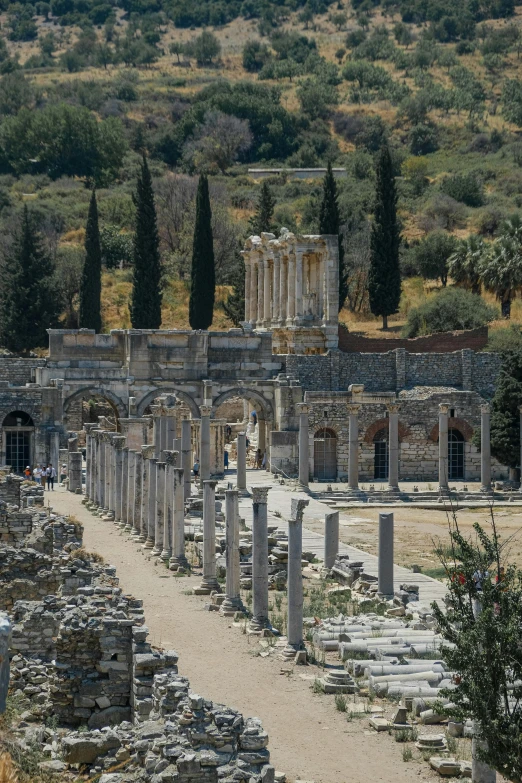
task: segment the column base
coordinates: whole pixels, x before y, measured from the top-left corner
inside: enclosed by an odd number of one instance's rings
[[[199,586],[193,589],[194,595],[207,595],[213,592],[222,593],[221,587],[216,578],[212,578],[206,579],[204,578]]]
[[[136,528],[132,527],[130,533],[131,537],[132,537],[135,539],[140,536],[140,531]]]
[[[140,534],[134,539],[136,543],[144,544],[146,541],[146,537],[144,534]]]
[[[130,524],[126,523],[123,528],[123,532],[126,533],[131,533],[132,531],[132,527]]]
[[[305,648],[303,642],[294,644],[287,643],[287,644],[282,651],[280,657],[282,660],[289,661],[294,661],[302,664],[306,663],[307,659],[307,653]],[[297,657],[299,654],[299,660]]]
[[[155,556],[159,556],[161,554],[162,550],[162,548],[158,546],[154,545],[153,549],[151,551],[151,555]]]
[[[165,561],[170,561],[172,554],[171,550],[167,549],[163,549],[160,555],[160,558]]]
[[[226,597],[221,605],[219,613],[224,616],[234,616],[238,612],[244,612],[246,611],[240,597]]]
[[[169,569],[175,571],[180,568],[185,569],[189,569],[188,561],[184,555],[172,555],[169,562]]]
[[[268,617],[262,616],[256,616],[251,619],[249,624],[248,631],[251,634],[263,634],[264,631],[272,632],[272,627]]]
[[[154,545],[154,539],[150,538],[152,537],[148,537],[143,545],[144,550],[145,549],[153,549]]]

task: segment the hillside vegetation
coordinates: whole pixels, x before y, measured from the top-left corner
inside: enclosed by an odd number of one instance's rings
[[[128,327],[134,209],[132,197],[141,155],[146,152],[154,179],[165,283],[163,326],[187,327],[187,303],[198,172],[209,172],[218,288],[214,329],[230,326],[221,305],[240,263],[239,254],[260,189],[248,175],[249,166],[314,167],[330,163],[347,168],[348,176],[337,181],[349,277],[349,297],[340,317],[354,329],[372,332],[366,288],[376,153],[384,140],[390,145],[397,179],[402,236],[403,295],[395,326],[403,325],[410,309],[452,279],[425,261],[416,244],[436,232],[459,239],[475,233],[489,244],[522,207],[522,113],[521,8],[509,0],[481,2],[418,0],[284,3],[165,0],[59,0],[31,3],[0,3],[0,252],[6,251],[23,203],[28,205],[57,264],[57,286],[63,297],[65,323],[75,325],[85,223],[92,185],[97,188],[104,262],[103,293],[103,328]],[[275,201],[274,229],[284,226],[297,231],[317,231],[321,181],[295,181],[284,173],[268,180]],[[511,319],[519,320],[520,308],[515,300]]]

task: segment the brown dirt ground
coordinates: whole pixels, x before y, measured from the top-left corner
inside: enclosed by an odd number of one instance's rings
[[[84,507],[79,497],[59,490],[51,498],[56,512],[73,515],[85,525],[84,544],[88,550],[97,552],[116,567],[122,589],[142,599],[151,642],[156,645],[176,649],[180,655],[179,672],[189,677],[194,690],[215,701],[237,708],[246,716],[258,716],[269,733],[272,761],[277,768],[286,772],[289,780],[314,781],[318,783],[409,783],[413,781],[434,781],[438,778],[414,750],[414,761],[405,764],[402,759],[402,746],[386,733],[377,734],[369,732],[366,716],[348,722],[344,713],[336,711],[333,697],[313,693],[310,686],[321,671],[312,666],[295,669],[289,677],[281,674],[282,663],[273,656],[261,658],[256,655],[256,644],[228,621],[214,613],[203,611],[204,599],[186,594],[187,589],[199,581],[196,576],[178,579],[145,557],[142,548],[126,538],[111,524],[92,516]],[[386,714],[391,713],[392,705],[386,705]]]

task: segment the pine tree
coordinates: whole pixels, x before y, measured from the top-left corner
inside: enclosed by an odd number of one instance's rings
[[[383,330],[388,328],[387,317],[397,312],[401,293],[401,283],[399,263],[400,232],[396,214],[397,196],[391,156],[387,145],[381,148],[376,167],[376,193],[374,217],[371,235],[371,257],[368,284],[370,307],[372,314],[383,317]]]
[[[140,173],[134,198],[136,209],[134,248],[134,261],[133,284],[131,308],[131,317],[132,327],[136,329],[159,329],[161,325],[161,306],[162,302],[161,279],[161,264],[156,212],[151,177],[145,156],[143,156]]]
[[[241,258],[236,266],[235,266],[232,279],[230,281],[233,289],[223,304],[223,309],[235,326],[239,326],[245,319],[245,264]]]
[[[275,204],[275,200],[272,195],[269,187],[267,183],[263,181],[261,188],[255,213],[249,220],[249,227],[254,235],[259,235],[263,232],[271,232],[273,228],[273,215]]]
[[[54,265],[50,256],[44,249],[38,232],[25,204],[20,223],[11,247],[2,260],[0,271],[0,343],[10,350],[17,352],[25,352],[32,348],[46,345],[48,340],[47,328],[57,328],[61,306],[60,298],[57,294],[54,276]]]
[[[96,194],[93,189],[90,203],[86,228],[85,243],[85,258],[80,288],[79,324],[80,328],[94,329],[98,334],[101,330],[101,253]]]
[[[196,201],[196,216],[194,233],[191,276],[191,288],[189,306],[189,321],[192,329],[207,329],[212,325],[215,294],[215,272],[211,212],[207,175],[202,174],[199,179]]]
[[[319,218],[319,234],[327,234],[338,235],[339,257],[339,311],[342,309],[348,293],[347,271],[345,267],[343,239],[340,229],[340,220],[337,191],[337,187],[330,161],[323,182],[323,190]]]

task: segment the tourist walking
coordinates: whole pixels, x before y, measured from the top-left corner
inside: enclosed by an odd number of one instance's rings
[[[46,472],[47,476],[47,485],[48,491],[50,490],[54,491],[54,483],[56,476],[56,472],[53,466],[49,465]]]
[[[260,448],[258,448],[255,455],[255,469],[257,470],[261,468],[262,462],[262,453]]]
[[[224,471],[226,472],[229,466],[229,453],[226,449],[224,452]]]
[[[198,460],[196,459],[193,466],[193,471],[195,480],[197,481],[199,476],[200,465]]]
[[[45,466],[43,466],[40,471],[41,477],[41,484],[45,492],[46,487],[47,475]]]
[[[62,464],[60,474],[60,481],[62,484],[65,480],[67,476],[67,466],[66,464]]]
[[[41,482],[41,470],[39,466],[35,466],[33,470],[33,481],[35,481],[35,483],[40,484]]]
[[[31,471],[30,466],[26,466],[26,468],[24,471],[24,475],[26,480],[31,480],[31,475],[32,475]]]

